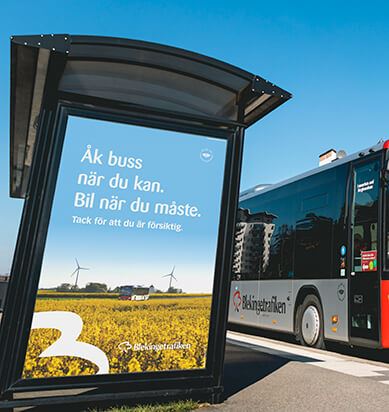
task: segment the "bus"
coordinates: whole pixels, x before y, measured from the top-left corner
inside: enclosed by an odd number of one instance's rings
[[[311,171],[277,184],[258,186],[241,193],[236,227],[228,324],[249,326],[294,334],[301,345],[323,348],[326,340],[373,348],[389,348],[389,140],[349,156],[339,155],[333,150],[327,163]]]
[[[129,285],[125,285],[120,287],[119,298],[121,300],[132,300],[137,301],[144,300],[148,300],[150,295],[150,287]]]

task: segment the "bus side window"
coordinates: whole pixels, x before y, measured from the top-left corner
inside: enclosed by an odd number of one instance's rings
[[[354,226],[354,264],[353,271],[362,271],[362,258],[363,252],[374,250],[377,250],[377,223],[366,223]]]
[[[271,196],[271,201],[260,202],[256,199],[250,204],[244,204],[251,209],[239,209],[237,220],[233,261],[233,280],[250,280],[291,278],[293,274],[293,260],[294,236],[291,201],[291,196],[282,200],[277,195],[274,200]]]
[[[278,198],[267,205],[267,209],[275,218],[269,234],[267,252],[265,257],[266,262],[261,273],[261,279],[287,279],[293,277],[293,263],[294,241],[294,230],[293,207],[294,196],[289,188],[287,193],[283,193],[283,197],[279,196]]]
[[[332,267],[332,258],[334,227],[334,211],[330,201],[334,188],[328,181],[324,182],[320,180],[320,176],[316,176],[314,181],[312,178],[311,187],[300,195],[298,218],[296,223],[295,264],[295,277],[302,279],[322,279],[331,277]],[[312,184],[315,183],[316,187]]]
[[[314,213],[308,213],[305,218],[298,220],[296,224],[296,261],[295,265],[296,277],[301,278],[324,278],[330,276],[330,272],[332,248],[332,220],[324,216],[319,216]]]
[[[260,272],[263,266],[263,257],[265,253],[267,234],[270,224],[266,223],[268,216],[264,213],[260,213],[252,214],[248,209],[239,209],[237,219],[235,234],[232,273],[233,271],[233,280],[259,280]]]
[[[362,259],[364,252],[377,251],[377,235],[379,184],[379,171],[380,165],[378,160],[355,168],[354,173],[354,185],[353,222],[353,265],[352,269],[354,272],[371,271],[377,271],[376,265],[370,268],[363,268]],[[376,262],[376,259],[370,259]]]

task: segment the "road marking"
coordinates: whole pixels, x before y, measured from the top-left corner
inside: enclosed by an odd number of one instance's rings
[[[381,376],[386,377],[381,371],[389,372],[389,368],[378,367],[378,366],[352,361],[344,360],[340,360],[328,361],[321,362],[323,361],[313,362],[308,362],[308,364],[343,373],[357,377],[374,377]]]
[[[321,350],[311,348],[295,347],[291,345],[281,343],[265,338],[257,337],[229,331],[227,334],[227,341],[236,344],[266,353],[305,363],[356,377],[375,378],[385,378],[385,380],[375,380],[381,383],[389,384],[388,375],[389,377],[389,367],[385,367],[363,362],[360,362],[343,357],[332,355]]]

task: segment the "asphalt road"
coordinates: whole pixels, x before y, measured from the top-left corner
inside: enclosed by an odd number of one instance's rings
[[[332,411],[389,411],[389,363],[327,351],[306,348],[287,342],[281,342],[266,338],[229,332],[226,353],[224,383],[226,400],[223,404],[210,406],[204,411]]]

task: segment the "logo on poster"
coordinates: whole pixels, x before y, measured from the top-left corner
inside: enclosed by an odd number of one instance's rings
[[[208,162],[212,161],[213,158],[213,154],[211,150],[207,149],[202,149],[200,153],[200,157],[204,162]]]
[[[176,342],[167,344],[168,343],[148,344],[144,344],[136,343],[133,345],[127,341],[126,341],[119,344],[118,347],[119,350],[125,353],[127,353],[132,350],[133,351],[150,351],[173,350],[177,350],[190,349],[191,344],[184,344],[180,342]]]

